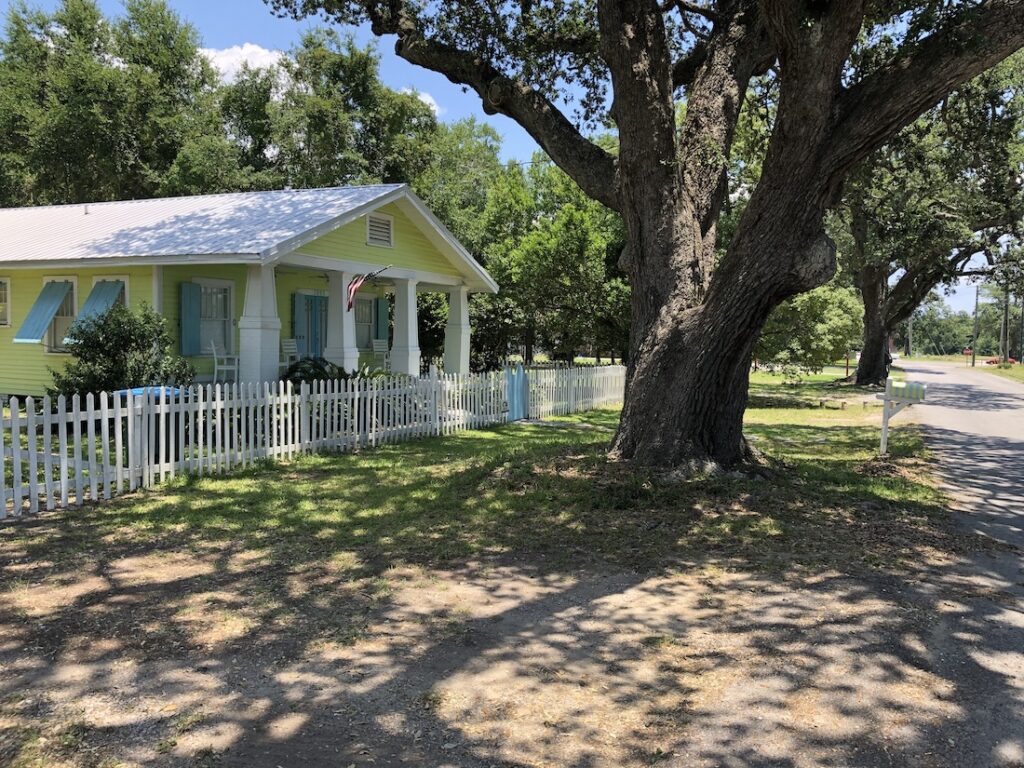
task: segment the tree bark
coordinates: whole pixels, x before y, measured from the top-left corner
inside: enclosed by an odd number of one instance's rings
[[[862,349],[856,372],[856,384],[861,385],[883,385],[888,375],[887,356],[889,338],[891,331],[886,322],[885,312],[886,306],[887,275],[884,269],[874,265],[866,265],[861,269],[858,281],[864,307],[864,325]]]

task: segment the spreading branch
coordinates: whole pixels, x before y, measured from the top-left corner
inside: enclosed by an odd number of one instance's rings
[[[883,144],[900,130],[936,104],[949,93],[1024,46],[1024,0],[991,0],[982,4],[966,9],[956,18],[842,93],[835,106],[835,128],[832,141],[832,173],[841,178],[850,167]]]
[[[396,54],[410,63],[440,73],[454,83],[472,88],[481,99],[484,111],[490,114],[502,114],[514,120],[525,129],[559,167],[566,171],[587,195],[616,211],[619,206],[615,183],[615,157],[582,135],[569,119],[541,92],[505,74],[492,64],[473,53],[424,36],[412,10],[405,4],[392,0],[387,10],[379,9],[370,11],[374,35],[395,34],[398,38],[395,47]]]

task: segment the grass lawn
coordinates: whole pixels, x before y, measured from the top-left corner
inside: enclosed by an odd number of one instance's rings
[[[718,476],[679,481],[608,460],[605,451],[619,415],[607,409],[537,424],[517,424],[346,455],[304,457],[288,466],[267,464],[226,478],[178,480],[157,491],[0,527],[0,668],[0,764],[16,766],[153,765],[277,765],[360,765],[398,760],[431,765],[649,765],[691,749],[694,730],[745,708],[741,683],[788,643],[786,610],[819,628],[838,623],[829,643],[874,646],[886,620],[902,633],[918,608],[894,608],[880,585],[981,546],[953,531],[941,495],[928,476],[921,436],[910,426],[895,427],[889,460],[876,458],[880,408],[872,392],[833,383],[834,370],[793,383],[762,374],[754,375],[745,432],[769,460],[767,476]],[[928,696],[934,680],[878,682],[893,672],[861,660],[864,681],[876,674],[872,696],[848,682],[849,728],[882,730],[879,697]],[[782,737],[790,754],[825,749],[810,703],[791,702],[806,709]],[[805,659],[836,685],[860,673],[849,659]],[[704,752],[725,761],[739,741]]]
[[[1017,364],[1010,368],[1000,368],[997,366],[977,366],[988,372],[1017,381],[1024,382],[1024,365]]]

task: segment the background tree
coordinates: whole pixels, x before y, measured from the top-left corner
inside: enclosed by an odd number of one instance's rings
[[[570,0],[548,3],[457,1],[437,5],[400,0],[270,0],[275,9],[301,16],[323,12],[342,24],[369,24],[376,35],[396,35],[396,53],[414,64],[432,69],[475,91],[487,112],[504,114],[519,122],[586,194],[621,214],[627,231],[623,262],[631,286],[632,306],[629,382],[614,451],[639,462],[668,466],[709,461],[731,465],[749,456],[742,429],[751,357],[756,338],[772,310],[788,298],[828,282],[835,270],[835,254],[822,226],[826,210],[837,203],[846,176],[855,165],[957,87],[1003,60],[1024,44],[1024,0],[973,3],[774,0],[662,3],[657,0]],[[741,107],[751,78],[775,65],[780,100],[759,180],[724,252],[716,259],[717,227],[727,190],[725,175]],[[586,136],[586,131],[609,117],[616,125],[620,151],[615,156]],[[852,59],[874,54],[878,65],[851,69]],[[678,121],[677,99],[685,99],[685,115]],[[891,30],[882,49],[877,45],[882,30]]]
[[[864,333],[856,379],[859,384],[882,384],[887,374],[885,362],[890,335],[939,284],[952,281],[971,267],[971,256],[987,249],[993,252],[999,236],[1019,226],[1024,216],[1020,161],[1024,143],[1024,57],[1017,55],[971,82],[911,125],[859,166],[847,184],[840,220],[845,232],[835,232],[863,299]]]

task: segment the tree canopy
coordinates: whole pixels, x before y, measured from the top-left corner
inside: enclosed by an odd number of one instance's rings
[[[563,0],[546,3],[461,0],[436,5],[403,0],[269,0],[277,11],[302,16],[321,13],[343,25],[368,24],[376,35],[395,35],[396,54],[474,91],[486,111],[515,119],[588,196],[621,214],[625,231],[622,265],[631,285],[630,365],[626,400],[613,451],[619,456],[654,465],[735,464],[749,458],[742,428],[751,358],[758,335],[774,308],[789,298],[827,283],[835,271],[835,247],[824,231],[825,213],[839,202],[845,180],[857,164],[957,88],[1024,46],[1024,0],[961,2],[884,0],[825,3],[808,0],[727,0],[687,2],[648,0]],[[727,177],[737,125],[751,78],[770,73],[778,93],[769,138],[747,201],[725,246],[719,248],[718,225],[728,201]],[[615,124],[617,153],[593,139],[605,124]]]

